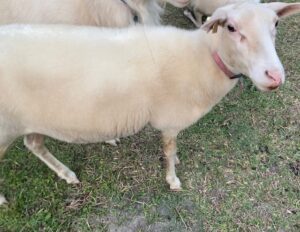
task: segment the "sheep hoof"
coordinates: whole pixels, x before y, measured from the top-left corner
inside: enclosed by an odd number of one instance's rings
[[[170,190],[173,192],[178,192],[182,191],[182,188],[181,187],[172,189],[170,186]]]
[[[77,177],[75,173],[69,170],[69,171],[60,176],[63,179],[69,184],[79,184],[80,182]]]
[[[118,146],[118,143],[120,143],[120,139],[118,137],[117,139],[109,140],[104,142],[106,143],[113,146]]]
[[[170,185],[170,190],[176,192],[180,191],[182,190],[181,186],[181,182],[180,182],[179,178],[175,177],[173,178],[167,178],[167,181]]]
[[[170,190],[173,192],[178,192],[182,191],[181,185],[180,181],[179,183],[175,183],[170,185]]]
[[[8,203],[4,196],[0,194],[0,206]]]

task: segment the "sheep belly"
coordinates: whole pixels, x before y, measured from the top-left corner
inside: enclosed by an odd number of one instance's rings
[[[93,110],[93,113],[86,111],[85,112],[76,110],[72,111],[66,111],[56,115],[50,114],[47,117],[45,110],[41,110],[42,114],[27,118],[23,117],[22,122],[26,122],[24,134],[33,133],[37,133],[46,135],[66,142],[75,143],[88,143],[104,141],[115,138],[119,138],[134,134],[141,130],[149,121],[149,113],[145,107],[133,107],[126,104],[126,105],[120,107],[116,104],[110,107],[100,106],[101,110]]]

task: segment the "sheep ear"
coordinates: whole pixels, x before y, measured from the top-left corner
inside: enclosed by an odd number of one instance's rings
[[[215,33],[216,33],[218,29],[218,26],[224,26],[227,20],[227,11],[225,7],[224,7],[217,9],[213,14],[210,19],[205,22],[201,27],[201,29],[205,30],[206,32],[210,32],[212,29],[214,34]]]
[[[213,17],[211,18],[201,26],[201,29],[205,30],[206,32],[210,32],[212,29],[213,33],[216,33],[218,29],[218,25],[219,26],[225,27],[224,26],[227,20],[227,18],[215,18]]]
[[[218,29],[218,26],[220,26],[224,27],[224,25],[226,21],[226,19],[214,19],[216,20],[211,19],[210,20],[201,26],[201,29],[205,30],[206,32],[210,32],[212,30],[213,33],[216,33]]]
[[[300,3],[288,3],[275,2],[271,3],[265,3],[264,5],[271,9],[275,11],[278,16],[278,17],[283,18],[283,17],[287,17],[294,14],[300,13]]]

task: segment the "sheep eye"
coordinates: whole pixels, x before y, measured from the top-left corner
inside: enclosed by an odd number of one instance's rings
[[[280,21],[276,21],[275,26],[276,28],[278,26],[279,22]]]
[[[236,30],[233,26],[229,25],[227,27],[228,31],[233,32],[237,31]]]

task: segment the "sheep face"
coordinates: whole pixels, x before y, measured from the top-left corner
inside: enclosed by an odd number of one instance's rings
[[[211,19],[201,27],[209,32],[212,29],[217,30],[217,26],[221,26],[221,30],[217,33],[219,46],[217,51],[222,60],[233,73],[241,73],[249,77],[258,88],[263,91],[267,91],[275,89],[285,82],[285,76],[283,67],[279,59],[275,49],[275,42],[276,28],[280,17],[287,16],[300,11],[300,4],[287,4],[285,3],[267,4],[243,3],[241,4],[229,5],[218,9],[213,15]]]

